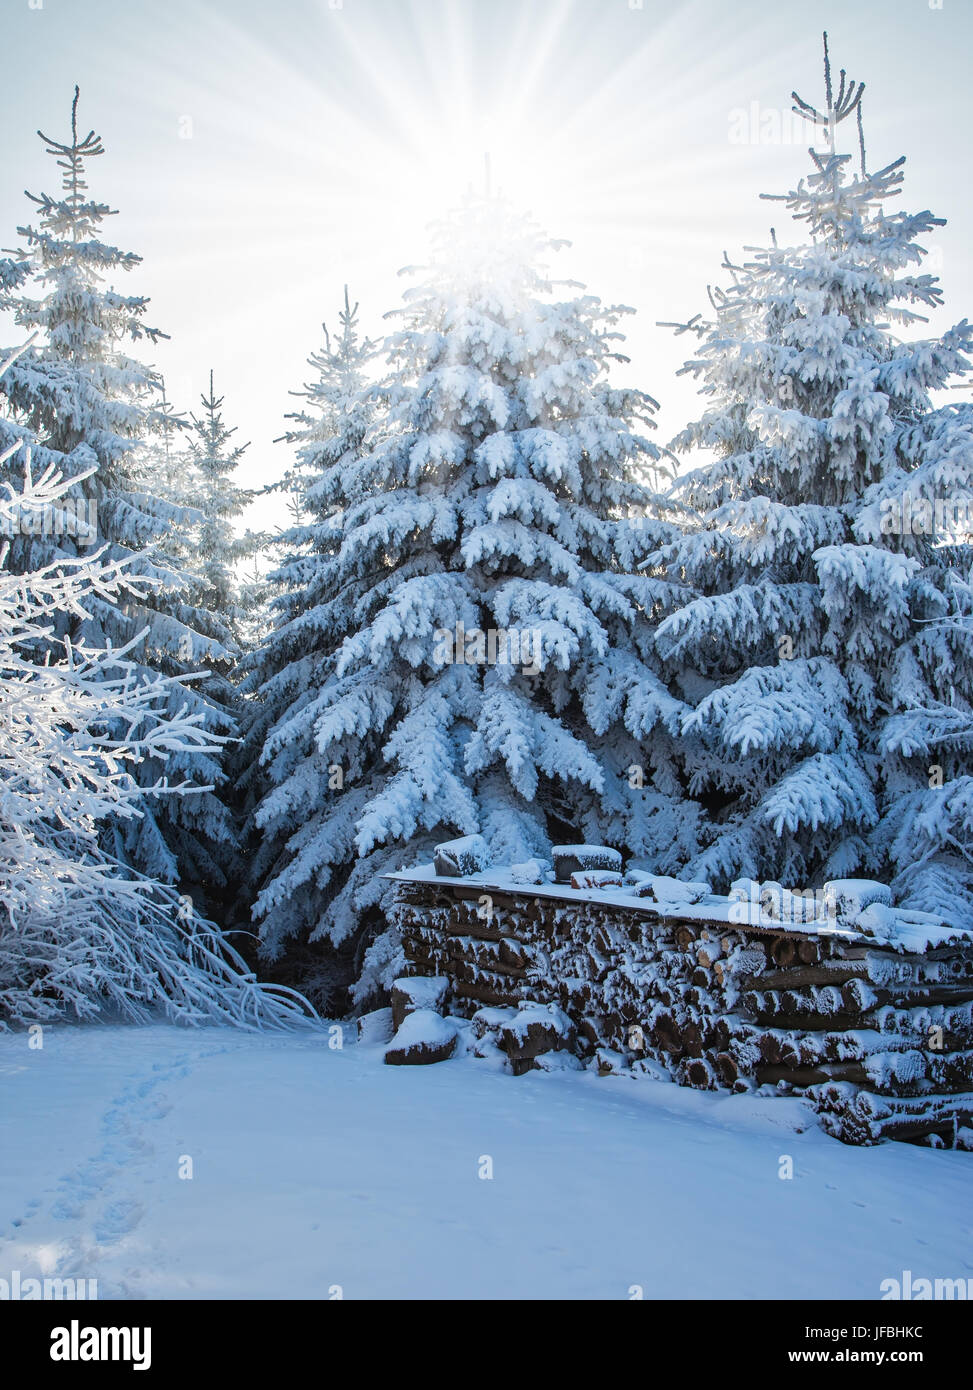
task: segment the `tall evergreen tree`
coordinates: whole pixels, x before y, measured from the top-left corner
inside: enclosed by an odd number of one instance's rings
[[[234,524],[240,520],[255,497],[254,491],[239,488],[233,476],[249,445],[230,443],[236,428],[226,425],[223,415],[223,397],[215,398],[212,370],[209,379],[209,394],[201,397],[202,414],[191,417],[192,428],[189,437],[188,474],[192,503],[201,516],[189,535],[193,555],[187,564],[202,582],[196,600],[203,609],[222,616],[238,648],[244,616],[239,597],[239,566],[255,556],[267,539],[264,535],[250,532],[237,536]]]
[[[176,675],[231,656],[226,625],[192,601],[190,581],[161,545],[172,526],[190,524],[192,514],[163,499],[142,444],[167,418],[157,404],[158,376],[126,352],[126,344],[163,336],[145,323],[146,298],[116,292],[111,278],[136,268],[141,258],[101,240],[101,225],[113,211],[90,196],[86,181],[86,162],[105,153],[95,132],[78,137],[78,88],[72,103],[70,143],[40,136],[62,172],[61,195],[29,195],[39,211],[37,224],[18,229],[25,242],[24,259],[39,292],[35,298],[21,290],[7,295],[20,324],[40,336],[37,344],[14,363],[2,382],[11,415],[6,430],[30,429],[44,465],[55,462],[70,483],[68,497],[96,510],[97,537],[109,562],[127,561],[133,574],[158,581],[121,601],[94,592],[88,616],[74,615],[69,622],[72,640],[127,648],[150,682],[157,673]],[[111,853],[152,877],[166,882],[220,880],[223,849],[232,842],[232,826],[216,796],[205,794],[188,804],[161,794],[136,821],[107,823]],[[138,775],[146,787],[171,779],[218,785],[224,775],[216,755],[188,748],[172,755],[165,768],[152,756],[140,761]],[[219,702],[208,698],[204,686],[171,688],[171,697],[203,717],[214,734],[232,734],[233,728]],[[11,562],[25,569],[78,549],[69,537],[40,537],[41,552],[32,543],[12,552]]]
[[[341,404],[333,436],[314,461],[320,471],[303,492],[320,517],[307,536],[313,552],[294,561],[308,594],[271,640],[290,662],[267,680],[271,700],[261,755],[267,786],[253,821],[262,838],[256,911],[266,953],[278,953],[292,937],[368,946],[354,996],[361,1001],[398,969],[397,942],[379,927],[384,871],[430,853],[435,840],[481,833],[494,857],[511,862],[549,856],[552,837],[594,837],[637,845],[656,834],[642,792],[626,776],[640,739],[682,713],[651,668],[651,642],[636,634],[638,611],[656,604],[666,583],[626,573],[618,558],[627,516],[644,508],[662,455],[642,434],[656,405],[645,393],[611,386],[607,370],[619,360],[617,322],[626,311],[581,293],[560,300],[542,262],[556,245],[499,200],[471,200],[439,231],[428,273],[405,297],[404,326],[388,342],[390,377],[376,397],[376,423],[367,427],[367,402],[354,373],[343,377],[346,338],[325,364]]]
[[[921,273],[922,240],[942,222],[929,214],[886,210],[903,182],[903,160],[867,173],[861,118],[861,87],[842,78],[835,92],[825,38],[826,101],[820,112],[795,96],[796,108],[825,126],[829,146],[797,188],[780,199],[811,239],[753,251],[744,265],[725,264],[731,284],[714,295],[715,317],[690,323],[702,342],[688,368],[701,381],[708,408],[674,443],[679,450],[712,450],[717,457],[680,478],[674,493],[683,522],[653,556],[652,572],[686,584],[683,601],[659,626],[654,638],[676,692],[694,705],[682,725],[693,773],[690,795],[710,816],[705,845],[683,868],[725,887],[737,874],[777,878],[792,886],[852,875],[891,876],[902,903],[951,914],[969,909],[970,864],[958,847],[958,822],[969,815],[970,791],[962,750],[918,735],[917,711],[933,707],[969,710],[973,687],[973,652],[956,627],[944,623],[954,550],[929,528],[903,522],[973,488],[973,410],[932,404],[930,393],[968,371],[973,332],[965,321],[939,337],[899,339],[890,325],[912,330],[942,297],[934,276]],[[858,171],[850,155],[834,152],[841,121],[858,115]]]
[[[270,604],[272,596],[270,583],[262,564],[266,554],[267,544],[252,557],[249,565],[242,569],[239,580],[239,602],[242,614],[240,626],[240,640],[243,653],[252,653],[265,642],[271,630]]]
[[[296,459],[273,490],[285,490],[292,523],[276,536],[269,550],[277,562],[261,584],[254,575],[250,599],[263,608],[268,627],[258,645],[241,663],[249,720],[240,758],[240,790],[249,809],[247,842],[253,854],[246,895],[249,904],[282,856],[282,839],[268,837],[253,814],[270,781],[261,763],[268,733],[310,698],[331,672],[350,617],[379,577],[372,565],[355,581],[338,562],[341,540],[342,475],[353,474],[366,450],[375,411],[369,375],[377,350],[373,343],[359,334],[358,305],[351,305],[346,286],[338,333],[333,336],[323,324],[324,346],[307,360],[316,375],[296,393],[305,403],[287,417],[292,424],[282,439],[296,448]],[[322,1005],[335,1006],[335,990],[347,982],[348,965],[336,965],[319,945],[300,950],[313,931],[296,929],[287,942],[307,987]],[[286,932],[269,944],[264,933],[263,955],[275,960],[282,957]],[[329,783],[344,778],[323,763],[319,783],[331,802]],[[318,910],[309,895],[305,912]],[[318,893],[321,905],[334,894]]]
[[[187,467],[184,433],[190,423],[174,406],[168,396],[165,380],[160,376],[158,380],[158,393],[155,408],[155,429],[141,445],[138,454],[140,472],[148,479],[152,479],[162,499],[176,507],[179,524],[171,523],[167,535],[167,548],[174,553],[182,553],[181,540],[187,534],[186,509],[192,506],[190,480]]]

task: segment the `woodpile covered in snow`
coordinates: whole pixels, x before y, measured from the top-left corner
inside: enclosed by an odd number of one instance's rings
[[[535,864],[445,877],[430,866],[398,874],[396,914],[410,974],[438,980],[421,1000],[472,1023],[480,1055],[503,1054],[514,1072],[526,1070],[552,1051],[565,1051],[603,1073],[649,1074],[698,1088],[749,1091],[761,1087],[809,1097],[828,1132],[852,1144],[933,1136],[968,1147],[973,1131],[973,932],[924,914],[892,908],[887,887],[862,880],[833,883],[817,894],[786,894],[779,885],[735,884],[729,897],[710,893],[709,886],[622,870],[596,847],[572,846],[554,862],[571,866],[570,876]]]

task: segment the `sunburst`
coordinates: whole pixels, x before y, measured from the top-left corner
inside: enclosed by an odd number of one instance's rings
[[[64,15],[47,35],[65,72],[63,113],[66,120],[74,79],[82,83],[82,121],[102,134],[108,153],[91,172],[92,191],[121,208],[111,235],[146,258],[130,286],[153,297],[152,316],[173,335],[157,354],[178,407],[191,408],[212,366],[241,435],[255,441],[242,470],[249,482],[267,481],[286,467],[285,449],[270,446],[321,332],[349,282],[371,332],[381,331],[383,313],[400,302],[399,266],[423,260],[429,225],[490,172],[491,183],[556,236],[573,241],[558,270],[639,311],[627,324],[630,367],[621,371],[662,400],[661,435],[674,432],[697,406],[693,384],[675,376],[685,348],[655,325],[705,308],[705,284],[717,276],[721,250],[767,239],[769,213],[756,194],[790,187],[808,167],[805,153],[792,145],[735,147],[727,139],[730,112],[755,100],[788,108],[790,89],[815,92],[820,84],[819,27],[803,6],[777,18],[760,11],[760,44],[736,7],[691,0],[665,7],[633,0],[341,0],[293,0],[274,6],[224,0],[206,7],[175,0],[170,24],[148,37],[137,15],[124,35],[93,0],[82,21]],[[5,131],[22,130],[4,212],[7,237],[25,212],[19,189],[54,182],[32,129],[59,131],[53,80],[15,85]],[[866,125],[877,152],[893,157],[919,141],[914,108],[891,133],[888,106],[866,98]],[[842,60],[869,81],[895,58],[864,49],[866,23],[849,15],[832,35]],[[24,9],[24,42],[35,43],[41,18]],[[924,31],[936,53],[948,42],[933,25]],[[938,187],[922,193],[938,211]]]

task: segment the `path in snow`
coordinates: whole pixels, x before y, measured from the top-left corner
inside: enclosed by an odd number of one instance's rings
[[[823,1136],[797,1102],[708,1095],[658,1083],[571,1073],[510,1077],[470,1058],[422,1068],[386,1067],[376,1046],[328,1047],[328,1033],[262,1038],[221,1031],[160,1027],[52,1027],[36,1052],[24,1034],[0,1035],[0,1275],[97,1278],[100,1297],[328,1298],[339,1285],[344,1298],[628,1298],[634,1285],[648,1298],[879,1298],[881,1281],[910,1268],[915,1278],[973,1275],[970,1155],[896,1145],[853,1150]],[[781,1156],[793,1156],[794,1179],[779,1178]],[[178,1176],[189,1156],[193,1179]]]

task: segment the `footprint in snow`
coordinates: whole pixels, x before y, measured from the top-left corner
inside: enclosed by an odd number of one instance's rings
[[[97,1221],[94,1229],[95,1239],[101,1245],[121,1238],[135,1228],[142,1216],[143,1209],[137,1202],[130,1200],[120,1200],[111,1204]]]
[[[65,1199],[61,1199],[52,1205],[50,1214],[55,1220],[62,1221],[76,1220],[82,1215],[82,1203]]]

